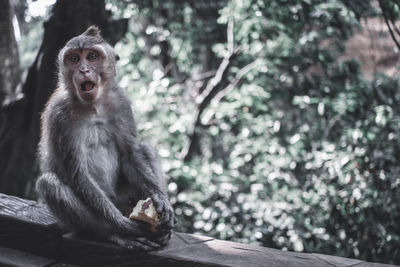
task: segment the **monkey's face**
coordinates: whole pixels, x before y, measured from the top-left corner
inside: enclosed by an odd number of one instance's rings
[[[90,48],[72,49],[65,52],[63,62],[65,71],[66,71],[67,80],[72,81],[69,87],[74,90],[79,99],[85,102],[94,102],[102,92],[104,86],[103,75],[104,61],[106,56],[103,50],[94,46]]]
[[[69,40],[65,46],[60,52],[58,56],[58,63],[60,68],[59,73],[59,77],[60,87],[68,90],[79,99],[82,103],[92,103],[101,98],[100,96],[111,88],[115,78],[115,68],[117,57],[113,49],[100,35],[99,29],[91,25],[84,33]]]

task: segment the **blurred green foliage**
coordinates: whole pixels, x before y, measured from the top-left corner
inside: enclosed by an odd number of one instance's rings
[[[179,222],[176,230],[203,234],[225,239],[297,251],[316,252],[390,263],[400,263],[400,165],[400,111],[399,106],[400,96],[398,80],[379,75],[371,81],[365,79],[360,71],[359,63],[350,59],[340,59],[345,47],[345,42],[361,24],[352,8],[341,1],[291,0],[169,1],[110,1],[109,6],[118,15],[131,17],[130,32],[116,48],[122,59],[119,65],[120,85],[127,89],[131,97],[143,138],[157,146],[165,169],[170,177],[168,189]],[[226,86],[233,82],[244,66],[254,63],[238,84],[219,101],[208,106],[201,116],[202,127],[194,128],[198,106],[195,101],[201,89],[194,77],[207,70],[216,70],[229,51],[227,40],[227,25],[230,19],[234,21],[234,44],[241,52],[232,59],[222,82]],[[201,137],[201,154],[186,163],[182,159],[188,147],[190,134],[195,129]],[[364,13],[374,17],[379,11],[372,6],[364,5]],[[203,56],[210,47],[212,59]]]
[[[358,61],[341,57],[345,48],[345,41],[361,26],[359,17],[380,16],[379,9],[366,1],[271,0],[193,1],[164,0],[154,1],[109,1],[106,6],[117,16],[131,18],[129,31],[123,41],[117,44],[116,49],[120,56],[118,77],[121,87],[125,88],[132,101],[142,138],[156,146],[168,176],[168,191],[178,219],[176,230],[198,233],[228,240],[257,244],[288,250],[323,253],[381,262],[400,264],[400,106],[399,81],[380,74],[370,81],[363,77]],[[233,21],[234,47],[241,51],[230,58],[228,67],[220,83],[222,95],[218,101],[211,101],[200,116],[201,126],[194,128],[199,106],[196,100],[210,82],[210,78],[198,78],[204,72],[216,70],[231,48],[227,41],[227,25]],[[188,162],[184,160],[193,130],[200,136],[200,153]],[[398,14],[398,7],[394,5],[391,14]],[[252,66],[244,73],[244,66]],[[237,80],[236,86],[228,87]]]

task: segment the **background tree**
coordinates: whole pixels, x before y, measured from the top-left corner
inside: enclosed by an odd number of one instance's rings
[[[17,44],[14,35],[14,29],[12,20],[14,13],[10,1],[0,1],[0,62],[4,62],[0,66],[0,103],[4,103],[3,102],[6,96],[11,96],[14,92],[19,80],[19,60]],[[0,124],[0,134],[4,126]]]

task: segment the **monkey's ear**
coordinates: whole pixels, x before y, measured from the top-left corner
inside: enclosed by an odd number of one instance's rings
[[[83,35],[94,36],[98,36],[100,35],[100,31],[98,27],[94,25],[90,26],[83,34]]]
[[[120,58],[118,54],[115,55],[115,60],[118,61],[120,60]]]

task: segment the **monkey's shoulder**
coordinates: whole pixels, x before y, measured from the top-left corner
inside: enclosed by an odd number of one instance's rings
[[[131,107],[131,102],[127,96],[123,91],[122,89],[117,86],[113,88],[110,93],[110,102],[111,106],[115,108],[117,112],[126,111],[128,108],[131,112],[130,105]]]
[[[64,121],[68,116],[70,112],[68,112],[72,109],[69,107],[70,105],[68,98],[67,93],[59,88],[54,91],[54,92],[49,99],[42,114],[42,123],[44,127],[48,123],[52,124],[54,123],[58,124]]]

